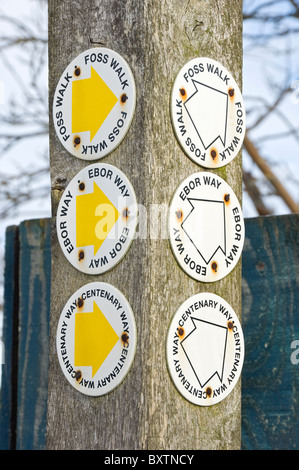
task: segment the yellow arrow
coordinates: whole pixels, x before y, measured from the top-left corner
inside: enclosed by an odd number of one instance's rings
[[[91,67],[91,77],[79,80],[73,80],[72,85],[72,133],[78,133],[88,131],[90,131],[90,142],[91,142],[101,126],[118,100],[118,99],[94,69],[95,68]]]
[[[94,255],[95,255],[118,219],[120,215],[119,211],[115,207],[112,203],[94,181],[93,186],[94,190],[92,193],[76,195],[76,246],[81,247],[93,245],[94,247]]]
[[[93,312],[80,312],[75,314],[75,336],[74,359],[74,363],[75,367],[92,366],[92,378],[95,375],[118,341],[119,337],[99,308],[95,301],[93,303]]]

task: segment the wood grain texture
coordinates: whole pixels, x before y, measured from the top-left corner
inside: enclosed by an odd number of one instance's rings
[[[105,46],[119,53],[127,60],[134,74],[137,91],[137,102],[135,116],[127,136],[116,150],[102,160],[118,167],[128,176],[135,190],[138,202],[145,207],[147,232],[146,239],[137,238],[120,264],[104,275],[91,277],[78,272],[65,259],[58,244],[55,228],[55,219],[57,206],[63,190],[72,177],[87,164],[70,155],[63,149],[56,136],[50,113],[50,154],[53,210],[51,320],[47,447],[52,449],[240,449],[241,396],[239,383],[228,399],[212,407],[202,408],[193,405],[182,398],[174,388],[166,368],[165,343],[169,324],[174,313],[183,301],[196,292],[211,291],[225,298],[241,317],[241,261],[228,277],[215,284],[204,285],[189,278],[178,266],[172,255],[168,239],[151,239],[151,230],[156,229],[160,220],[153,204],[163,204],[167,208],[175,189],[183,179],[200,168],[185,156],[174,136],[169,113],[169,103],[172,84],[178,71],[188,60],[197,56],[207,56],[217,60],[230,70],[240,86],[242,75],[242,1],[177,0],[161,2],[157,0],[133,1],[101,0],[57,2],[49,0],[49,104],[51,110],[54,91],[61,74],[69,62],[84,50],[94,46]],[[138,339],[135,361],[125,381],[116,389],[104,397],[88,398],[72,389],[61,372],[55,349],[56,326],[62,309],[69,296],[83,285],[96,280],[109,282],[122,291],[132,306],[136,319]],[[231,164],[214,172],[229,182],[241,203],[242,179],[241,153]]]
[[[245,338],[245,359],[242,378],[242,448],[259,450],[298,449],[299,422],[298,401],[299,373],[299,364],[291,360],[292,353],[296,352],[292,347],[292,341],[299,341],[299,318],[298,314],[299,294],[299,214],[292,216],[268,217],[246,220],[246,241],[243,252],[243,326]]]

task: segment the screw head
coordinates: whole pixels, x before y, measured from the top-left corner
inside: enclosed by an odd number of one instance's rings
[[[178,335],[182,337],[184,334],[185,333],[184,328],[180,327],[178,329]]]
[[[75,378],[78,382],[82,376],[82,374],[80,370],[77,370],[75,373]]]
[[[216,262],[215,261],[213,262],[212,263],[211,267],[213,271],[217,272],[217,268],[218,266]]]

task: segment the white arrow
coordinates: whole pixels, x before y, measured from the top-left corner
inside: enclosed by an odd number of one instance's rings
[[[182,223],[181,226],[205,262],[207,265],[220,248],[225,255],[226,253],[226,241],[225,218],[225,209],[223,201],[198,199],[189,199],[188,200],[192,207],[192,209]]]
[[[225,147],[227,122],[228,102],[228,94],[223,92],[195,80],[192,80],[196,91],[186,100],[184,104],[188,114],[203,145],[206,150],[219,138]]]
[[[212,323],[192,317],[191,318],[195,328],[180,342],[181,346],[201,387],[204,387],[216,374],[222,384],[225,356],[227,336],[227,328],[223,326]]]

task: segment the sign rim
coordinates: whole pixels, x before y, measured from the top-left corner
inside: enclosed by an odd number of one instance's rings
[[[205,56],[203,57],[197,57],[192,58],[188,61],[181,67],[177,73],[173,82],[170,99],[170,115],[172,127],[177,141],[181,149],[188,158],[194,163],[203,168],[208,169],[216,169],[221,168],[227,165],[233,161],[238,155],[242,149],[244,139],[246,130],[246,113],[244,101],[242,93],[235,79],[229,70],[218,61],[214,59]],[[176,126],[174,113],[173,104],[175,100],[176,92],[175,90],[179,88],[178,83],[180,75],[185,68],[190,64],[199,60],[206,61],[210,61],[219,66],[226,72],[230,75],[234,85],[237,90],[240,97],[240,101],[242,102],[243,116],[242,118],[244,122],[242,126],[244,130],[241,135],[240,143],[238,146],[238,150],[235,154],[233,158],[224,161],[224,163],[218,164],[205,164],[199,161],[193,157],[191,152],[188,152],[187,147],[183,145],[181,137]]]
[[[93,163],[83,168],[76,174],[75,174],[66,187],[62,194],[59,202],[57,207],[56,218],[56,231],[59,244],[61,250],[63,254],[69,263],[76,269],[80,272],[94,276],[95,275],[103,274],[109,271],[119,264],[123,259],[126,255],[130,249],[135,237],[138,220],[138,211],[137,207],[138,205],[136,196],[134,188],[132,184],[126,175],[122,170],[115,166],[109,163],[97,162],[98,163]],[[79,175],[85,172],[87,173],[90,169],[95,168],[99,166],[114,170],[118,172],[126,181],[131,192],[133,201],[133,205],[136,209],[136,213],[133,219],[134,222],[132,226],[132,236],[129,237],[126,245],[119,256],[120,257],[115,257],[115,261],[108,265],[105,270],[105,265],[98,268],[94,268],[94,270],[82,269],[82,265],[76,264],[70,259],[67,256],[62,243],[61,242],[59,223],[61,221],[59,213],[63,199],[64,194],[65,194],[72,183],[77,179]]]
[[[175,389],[185,400],[194,405],[199,406],[207,407],[215,405],[226,399],[236,387],[241,377],[242,372],[245,359],[245,339],[241,321],[232,306],[224,299],[218,295],[211,292],[197,292],[197,293],[184,300],[179,306],[173,315],[169,323],[166,339],[165,350],[168,374]],[[170,363],[172,358],[172,353],[173,331],[177,325],[176,321],[176,317],[180,315],[186,306],[194,303],[195,299],[200,297],[203,298],[217,299],[218,302],[222,301],[222,304],[234,314],[234,319],[237,323],[239,333],[241,333],[241,344],[243,352],[242,354],[241,361],[238,371],[237,376],[234,380],[233,386],[227,390],[227,392],[222,396],[218,395],[219,399],[213,401],[212,398],[203,399],[202,403],[195,400],[191,394],[188,395],[184,385],[180,387],[175,380],[175,373]],[[214,402],[209,402],[210,399]]]
[[[126,136],[131,126],[135,113],[137,97],[137,93],[135,81],[133,73],[126,59],[119,53],[110,48],[97,46],[97,47],[86,49],[79,54],[67,64],[59,78],[54,92],[52,104],[52,118],[56,136],[63,147],[69,154],[83,161],[92,161],[99,160],[111,154],[122,142]],[[125,65],[127,69],[126,72],[130,79],[132,86],[132,108],[125,128],[120,138],[100,154],[90,155],[85,156],[74,151],[72,147],[68,148],[65,144],[66,144],[62,138],[61,140],[55,121],[55,100],[59,87],[61,81],[69,68],[85,54],[92,53],[96,53],[98,52],[112,54]],[[70,136],[71,140],[75,133],[70,132]]]
[[[122,384],[130,371],[135,359],[137,347],[137,330],[135,316],[130,303],[122,292],[112,284],[102,281],[96,281],[84,285],[71,295],[65,303],[62,309],[57,323],[56,332],[56,338],[55,342],[56,352],[61,370],[69,385],[70,385],[77,391],[84,395],[96,398],[109,394]],[[90,389],[86,388],[80,389],[77,381],[75,377],[71,380],[70,374],[66,375],[66,371],[63,367],[63,361],[59,353],[59,349],[60,335],[59,330],[65,309],[70,302],[74,299],[78,299],[80,293],[89,289],[96,288],[101,289],[109,289],[116,292],[126,306],[126,311],[130,314],[133,331],[133,348],[131,353],[131,357],[126,369],[121,377],[116,381],[114,386],[110,387],[102,393],[90,393]],[[71,363],[75,363],[73,359]],[[100,387],[99,390],[103,390]]]
[[[208,171],[198,171],[189,175],[179,183],[175,189],[170,202],[168,210],[168,216],[167,220],[168,226],[168,234],[171,251],[177,264],[183,272],[191,278],[197,281],[207,283],[212,282],[216,282],[224,278],[232,272],[237,266],[240,260],[244,246],[245,238],[245,226],[243,214],[241,205],[234,191],[228,183],[222,178],[216,174],[212,173]],[[196,276],[194,269],[192,274],[187,270],[184,267],[180,262],[174,249],[171,232],[171,226],[172,210],[175,197],[178,195],[179,188],[188,180],[193,177],[201,175],[207,175],[218,178],[227,186],[231,189],[231,193],[233,193],[236,200],[240,209],[239,213],[241,218],[243,236],[242,241],[240,248],[240,252],[236,260],[233,265],[225,274],[220,277],[215,275],[213,279],[205,279],[201,277]]]

